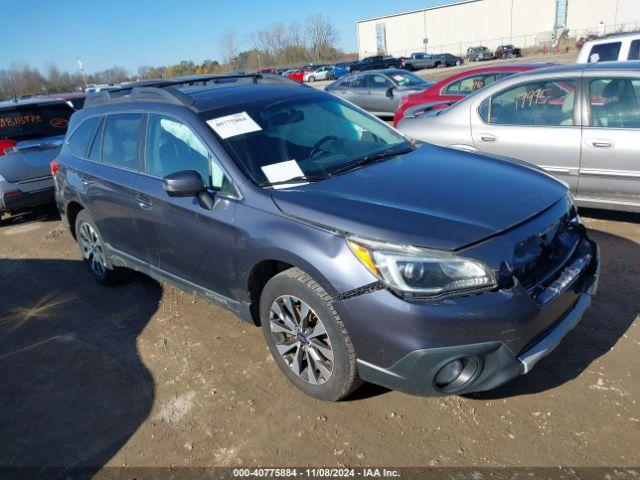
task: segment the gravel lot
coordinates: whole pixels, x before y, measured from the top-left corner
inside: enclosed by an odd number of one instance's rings
[[[40,212],[1,222],[0,234],[0,466],[24,466],[348,466],[608,466],[640,464],[640,375],[640,215],[584,211],[585,222],[601,247],[603,269],[598,296],[583,320],[555,351],[528,374],[495,391],[464,397],[418,398],[367,385],[345,402],[329,405],[304,396],[288,384],[269,355],[259,329],[246,324],[225,310],[139,275],[122,287],[106,288],[93,281],[82,262],[76,245],[54,212]],[[452,69],[422,72],[426,76],[453,74]]]
[[[241,322],[234,315],[175,289],[141,276],[118,288],[101,287],[91,279],[68,232],[54,214],[29,215],[2,223],[0,236],[0,466],[268,466],[337,465],[360,466],[607,466],[640,464],[640,379],[638,375],[640,343],[640,216],[583,211],[592,235],[601,244],[603,270],[599,293],[587,315],[565,341],[530,374],[492,392],[465,397],[417,398],[367,385],[345,403],[326,404],[301,395],[287,383],[268,354],[259,329]]]

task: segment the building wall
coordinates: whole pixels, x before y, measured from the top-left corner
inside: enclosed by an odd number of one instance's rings
[[[569,0],[567,12],[567,28],[576,31],[596,31],[597,26],[601,21],[605,24],[607,33],[618,31],[622,25],[628,31],[637,29],[640,25],[640,0]]]
[[[376,24],[383,23],[385,27],[386,53],[395,56],[406,56],[417,51],[436,53],[446,52],[463,55],[469,46],[482,45],[495,49],[499,44],[512,43],[521,47],[533,46],[541,33],[551,31],[555,28],[556,0],[470,0],[463,3],[357,22],[359,54],[361,58],[377,54],[376,33]],[[635,22],[640,22],[640,0],[568,0],[567,15],[567,28],[574,30],[595,29],[600,21],[611,26],[627,22],[626,30],[630,30]],[[429,39],[425,50],[424,38]],[[606,31],[614,31],[612,26]]]

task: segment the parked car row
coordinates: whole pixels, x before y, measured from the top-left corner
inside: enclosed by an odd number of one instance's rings
[[[408,70],[413,71],[423,69],[444,67],[457,66],[463,65],[464,61],[462,58],[448,53],[436,55],[432,55],[420,52],[411,54],[410,58],[402,59],[401,62],[401,67]]]
[[[509,44],[507,45],[501,45],[493,52],[485,46],[469,47],[467,51],[467,60],[471,62],[483,61],[497,59],[511,59],[521,57],[522,53],[521,49]]]
[[[475,94],[439,110],[431,108],[428,104],[407,108],[396,118],[398,128],[411,137],[434,144],[514,158],[538,166],[566,183],[580,206],[640,212],[640,165],[638,161],[638,139],[640,135],[640,61],[604,62],[533,69],[488,85]]]
[[[385,116],[393,115],[398,108],[401,100],[404,96],[424,90],[434,84],[414,74],[400,69],[387,69],[361,72],[348,75],[325,87],[326,91],[347,100],[376,115]]]

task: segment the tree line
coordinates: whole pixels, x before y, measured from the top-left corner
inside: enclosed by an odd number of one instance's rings
[[[207,59],[200,64],[187,59],[173,65],[163,66],[141,66],[133,73],[118,65],[101,71],[89,73],[63,71],[53,63],[46,65],[42,71],[25,63],[14,62],[7,70],[0,70],[0,99],[15,98],[25,95],[58,93],[84,89],[86,84],[107,84],[139,79],[166,78],[195,74],[218,73],[233,71],[254,71],[261,68],[272,67],[292,67],[307,64],[316,64],[332,62],[346,57],[339,47],[339,35],[334,26],[322,14],[310,15],[304,22],[294,21],[287,24],[278,22],[243,37],[235,29],[227,29],[218,38],[218,49],[221,55],[221,61]]]

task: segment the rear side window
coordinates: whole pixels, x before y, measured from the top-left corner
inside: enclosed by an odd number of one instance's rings
[[[102,139],[104,128],[104,117],[100,117],[100,124],[97,132],[94,137],[92,145],[89,152],[88,158],[93,161],[100,162],[101,147],[102,143]]]
[[[142,123],[142,114],[127,113],[125,114],[118,114],[108,115],[105,122],[102,144],[102,162],[111,165],[134,170],[137,170],[139,165],[139,136]]]
[[[96,117],[91,117],[83,121],[75,130],[69,139],[68,143],[71,150],[76,156],[85,157],[94,137],[100,123],[101,117],[95,116]]]
[[[385,76],[377,74],[372,75],[367,75],[367,87],[373,89],[387,89],[392,86],[391,83]]]
[[[614,42],[610,43],[607,43],[595,45],[592,48],[589,55],[589,63],[593,63],[609,61],[614,61],[618,60],[621,47],[621,42]]]
[[[516,86],[499,93],[483,102],[480,108],[480,114],[485,122],[500,125],[557,126],[569,126],[574,125],[575,80],[571,79],[561,80],[532,82]]]
[[[611,128],[640,128],[640,80],[636,79],[614,78],[600,78],[590,80],[589,85],[590,111],[590,118],[589,125],[594,127]]]
[[[446,89],[445,93],[455,95],[467,95],[488,85],[495,82],[498,79],[502,78],[502,74],[491,73],[489,74],[474,75],[462,79],[449,85]]]
[[[628,60],[640,60],[640,40],[635,40],[631,42],[628,56]]]

